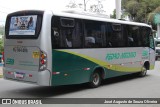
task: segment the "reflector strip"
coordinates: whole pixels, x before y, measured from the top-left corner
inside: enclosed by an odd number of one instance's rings
[[[60,72],[54,72],[51,74],[55,75],[60,74]]]
[[[32,74],[29,74],[29,77],[32,77]]]
[[[8,72],[8,74],[13,75],[13,72]]]
[[[89,68],[85,68],[82,70],[86,70],[87,71],[91,69]]]

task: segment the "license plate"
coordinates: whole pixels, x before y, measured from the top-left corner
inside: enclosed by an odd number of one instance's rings
[[[16,79],[17,78],[23,79],[25,74],[24,73],[16,72],[14,74]]]

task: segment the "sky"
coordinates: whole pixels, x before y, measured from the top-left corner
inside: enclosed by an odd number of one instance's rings
[[[48,10],[58,11],[62,11],[66,10],[66,5],[69,4],[70,1],[75,1],[77,3],[82,3],[83,5],[83,0],[0,0],[0,25],[4,25],[5,24],[5,20],[7,15],[8,14],[15,11],[21,10],[25,10],[29,9],[29,10],[33,9]],[[115,0],[104,0],[102,1],[104,8],[104,9],[106,12],[105,14],[109,15],[113,13],[113,11],[115,8]],[[96,5],[97,1],[95,0],[86,0],[87,2],[87,7],[90,7],[88,6],[95,3]]]

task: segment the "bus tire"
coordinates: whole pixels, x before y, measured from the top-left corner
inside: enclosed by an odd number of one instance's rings
[[[89,86],[92,88],[96,88],[100,85],[102,80],[101,76],[99,72],[96,71],[92,73],[91,77],[91,81],[89,82]]]
[[[139,74],[140,77],[145,77],[147,73],[147,69],[146,66],[143,66],[141,72]]]

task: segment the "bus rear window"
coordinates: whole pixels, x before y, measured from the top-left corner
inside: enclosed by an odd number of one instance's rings
[[[36,38],[34,39],[38,38],[39,33],[41,28],[42,22],[42,17],[43,15],[38,12],[29,12],[25,13],[19,12],[15,12],[17,13],[10,14],[7,16],[6,25],[6,38],[9,39],[29,39]]]
[[[36,24],[37,20],[37,15],[30,15],[28,16],[17,16],[11,17],[9,31],[9,35],[35,35]]]

